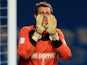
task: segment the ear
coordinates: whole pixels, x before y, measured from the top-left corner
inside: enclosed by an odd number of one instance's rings
[[[34,14],[34,18],[36,19],[36,14]]]

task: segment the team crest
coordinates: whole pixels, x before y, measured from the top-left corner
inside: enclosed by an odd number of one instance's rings
[[[20,37],[19,42],[21,44],[23,44],[25,42],[25,38],[24,37]]]

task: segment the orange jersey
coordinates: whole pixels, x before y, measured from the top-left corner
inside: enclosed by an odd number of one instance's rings
[[[41,39],[37,42],[36,41],[36,46],[34,46],[30,40],[32,40],[30,38],[31,34],[29,34],[30,31],[34,31],[35,29],[36,28],[32,25],[33,26],[26,26],[21,29],[19,34],[19,38],[18,51],[17,49],[18,53],[19,57],[20,56],[19,60],[19,64],[17,65],[58,65],[58,57],[62,59],[62,60],[66,60],[72,56],[70,48],[69,48],[64,39],[64,36],[60,29],[57,29],[56,32],[57,32],[62,43],[61,46],[60,46],[57,48],[56,49],[53,45],[52,47],[52,41],[48,39],[49,40],[45,40]]]

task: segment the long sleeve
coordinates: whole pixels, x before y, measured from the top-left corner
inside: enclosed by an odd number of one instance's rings
[[[56,51],[61,59],[64,60],[65,60],[69,59],[72,55],[71,50],[67,44],[66,44],[63,33],[62,32],[59,28],[57,31],[57,32],[59,36],[61,43],[62,41],[61,47],[60,45],[57,49],[56,47]]]
[[[20,31],[19,35],[18,44],[18,49],[17,49],[19,56],[20,56],[25,59],[27,59],[32,55],[35,50],[35,48],[30,41],[29,36],[29,32],[31,28],[23,27]]]

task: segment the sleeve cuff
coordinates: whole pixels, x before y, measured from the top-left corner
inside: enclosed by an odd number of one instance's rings
[[[35,41],[32,39],[30,39],[30,40],[34,47],[35,46],[36,48],[36,41]]]
[[[36,47],[36,40],[35,42],[32,38],[32,36],[35,31],[31,31],[29,33],[29,37],[30,41],[34,47],[35,45]]]
[[[52,45],[56,48],[60,47],[62,44],[61,40],[57,41],[59,40],[54,40],[56,41],[51,41],[53,42]]]

